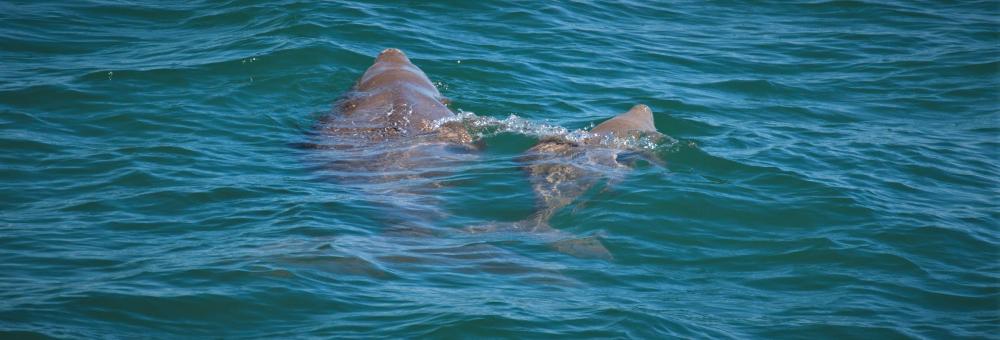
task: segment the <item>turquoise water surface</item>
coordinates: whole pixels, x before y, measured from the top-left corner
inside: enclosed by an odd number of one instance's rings
[[[519,2],[505,1],[403,2],[377,4],[349,2],[251,1],[0,1],[0,316],[0,338],[281,338],[285,337],[716,338],[995,338],[1000,331],[1000,186],[1000,2],[992,1]],[[382,176],[384,169],[334,162],[338,150],[301,147],[322,138],[314,127],[386,47],[400,48],[430,76],[484,147],[412,178],[346,184],[341,173]],[[579,258],[554,249],[548,236],[513,232],[469,233],[469,227],[522,220],[534,213],[536,199],[519,158],[542,137],[574,134],[637,104],[651,106],[658,130],[673,139],[644,147],[665,162],[644,162],[602,181],[552,217],[551,225],[569,237],[598,237],[614,258]]]

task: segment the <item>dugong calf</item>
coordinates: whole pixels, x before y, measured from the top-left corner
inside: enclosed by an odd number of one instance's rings
[[[567,206],[601,180],[610,177],[615,177],[630,166],[619,157],[626,153],[642,153],[636,147],[614,141],[623,139],[645,137],[658,141],[664,137],[655,128],[651,109],[647,105],[637,104],[630,109],[590,129],[591,136],[580,141],[574,141],[556,137],[543,139],[538,144],[531,148],[519,159],[528,175],[533,190],[538,200],[537,212],[527,221],[521,222],[522,228],[530,228],[537,231],[551,230],[548,221],[560,208]],[[594,237],[579,239],[571,239],[558,242],[554,245],[559,250],[572,255],[583,257],[611,258],[610,252]]]

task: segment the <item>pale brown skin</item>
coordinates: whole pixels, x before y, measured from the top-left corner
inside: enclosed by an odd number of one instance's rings
[[[436,129],[431,124],[438,119],[455,115],[445,104],[446,100],[423,72],[407,58],[403,52],[397,49],[390,48],[381,52],[373,63],[351,89],[337,102],[334,115],[325,121],[323,129],[327,134],[358,137],[366,142],[377,142],[396,138],[400,136],[411,136],[423,134],[437,134],[440,139],[447,142],[466,143],[471,142],[471,138],[465,131],[452,124]]]
[[[549,218],[559,209],[569,204],[599,181],[603,175],[599,170],[613,171],[626,167],[618,162],[617,156],[622,150],[606,147],[595,146],[596,141],[586,141],[580,143],[556,139],[545,139],[527,151],[521,159],[524,163],[534,190],[540,202],[540,208],[534,219],[541,225],[546,225]],[[658,134],[653,123],[652,113],[648,106],[638,103],[631,109],[594,127],[591,132],[600,136],[609,135],[624,137],[642,134]]]
[[[648,106],[639,104],[629,110],[594,127],[591,132],[598,135],[593,139],[577,142],[553,138],[543,140],[527,151],[520,159],[523,164],[538,200],[538,210],[529,220],[519,223],[516,228],[538,231],[552,231],[547,221],[560,209],[567,206],[601,180],[629,167],[618,161],[618,156],[621,152],[630,151],[602,145],[595,139],[605,136],[625,137],[643,135],[660,136],[653,123],[652,113]],[[611,254],[596,237],[566,240],[556,243],[555,247],[561,251],[578,257],[612,258]]]
[[[391,202],[397,201],[403,196],[428,197],[419,193],[421,187],[407,187],[404,181],[427,174],[429,168],[447,168],[448,162],[459,158],[452,157],[455,145],[470,147],[472,138],[460,123],[451,123],[435,128],[433,121],[455,115],[446,105],[447,101],[422,71],[397,49],[386,49],[376,58],[375,62],[346,94],[337,102],[334,114],[323,121],[322,134],[334,140],[334,148],[342,150],[334,168],[347,173],[374,173],[378,176],[357,176],[368,182],[393,182]],[[522,159],[531,178],[533,188],[540,200],[541,207],[531,220],[512,224],[511,228],[524,231],[553,232],[547,221],[554,212],[570,203],[596,183],[606,172],[592,167],[615,168],[624,167],[616,161],[619,150],[598,146],[596,141],[579,143],[552,139],[543,141],[528,151]],[[633,109],[595,127],[591,132],[621,136],[640,133],[656,133],[650,109],[644,105],[636,105]],[[559,250],[575,256],[612,259],[610,252],[594,237],[559,240],[552,245]],[[488,226],[475,231],[495,230],[497,226]],[[427,208],[429,204],[416,204]]]
[[[654,123],[651,109],[647,106],[643,104],[636,104],[630,110],[625,112],[594,127],[590,132],[601,134],[612,134],[621,137],[636,133],[657,133]]]
[[[334,150],[318,154],[324,158],[324,166],[332,178],[343,184],[355,185],[368,193],[369,198],[387,206],[385,216],[397,216],[391,223],[398,224],[402,221],[423,221],[430,225],[446,216],[439,209],[433,191],[444,185],[439,179],[458,164],[474,160],[476,150],[471,144],[472,138],[462,124],[456,122],[435,126],[435,120],[456,115],[444,104],[445,99],[421,69],[412,63],[401,50],[390,48],[381,52],[367,70],[335,104],[333,112],[322,120],[317,128],[317,148]]]
[[[597,142],[590,140],[580,143],[556,139],[546,139],[528,150],[521,159],[540,203],[539,211],[533,217],[539,225],[546,225],[549,218],[559,209],[569,204],[595,184],[608,172],[612,172],[627,167],[618,161],[617,155],[624,150],[603,146],[596,146]],[[647,105],[637,104],[627,111],[594,127],[591,131],[599,136],[610,135],[621,137],[635,136],[641,134],[659,135],[653,122],[652,113]]]

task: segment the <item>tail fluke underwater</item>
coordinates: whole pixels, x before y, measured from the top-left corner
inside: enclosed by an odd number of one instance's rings
[[[547,218],[541,218],[536,214],[527,219],[515,222],[496,222],[466,228],[466,232],[476,234],[506,234],[506,237],[513,237],[519,239],[533,239],[540,240],[559,252],[579,258],[592,259],[598,259],[610,261],[614,259],[611,253],[602,243],[599,236],[595,235],[583,237],[575,237],[564,231],[550,227]]]

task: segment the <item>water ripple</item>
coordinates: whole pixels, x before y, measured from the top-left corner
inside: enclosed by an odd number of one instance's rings
[[[277,1],[266,4],[234,0],[159,4],[0,2],[0,145],[0,329],[0,337],[273,337],[760,338],[988,338],[997,333],[1000,269],[997,264],[998,85],[997,8],[994,2],[770,1],[724,5],[700,2],[555,3],[529,7],[507,1],[392,4]],[[349,161],[312,131],[332,105],[385,47],[401,48],[428,74],[479,140],[479,150],[416,167],[401,161],[395,168]],[[587,138],[587,129],[639,102],[652,106],[658,130],[670,140],[605,140],[603,146],[644,149],[665,162],[638,162],[621,176],[605,178],[551,218],[552,234],[463,232],[473,225],[514,223],[531,217],[538,204],[519,157],[542,137]],[[597,236],[615,257],[613,261],[582,259],[557,252],[553,239]],[[388,143],[363,152],[390,154],[406,147]]]

